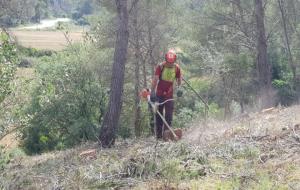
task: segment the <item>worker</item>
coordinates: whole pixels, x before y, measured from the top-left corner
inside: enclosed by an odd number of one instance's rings
[[[165,55],[165,61],[157,65],[155,69],[155,74],[151,86],[151,92],[150,101],[154,102],[164,103],[159,105],[158,110],[161,114],[163,114],[169,126],[172,126],[172,122],[174,106],[173,95],[175,86],[175,82],[178,88],[181,84],[181,70],[179,66],[176,62],[177,55],[174,50],[169,50]],[[163,133],[168,127],[165,127],[161,117],[156,113],[156,136],[159,140],[163,135]],[[182,94],[182,91],[178,91],[179,94]]]

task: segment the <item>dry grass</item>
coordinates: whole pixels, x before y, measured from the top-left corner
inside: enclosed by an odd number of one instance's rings
[[[58,51],[64,49],[68,44],[68,43],[64,35],[61,31],[38,31],[15,30],[11,31],[11,34],[16,37],[17,41],[22,45],[26,47],[30,47],[38,49],[42,49],[53,50]],[[69,33],[69,39],[73,42],[79,42],[83,40],[83,33],[78,31],[78,32],[74,31]]]
[[[82,151],[91,148],[98,148],[97,144],[89,144],[66,151],[54,152],[32,157],[26,156],[12,161],[0,176],[0,188],[9,189],[134,189],[170,190],[233,189],[300,189],[300,143],[299,139],[300,129],[298,124],[300,116],[300,106],[283,109],[275,109],[269,112],[262,112],[250,114],[227,122],[210,121],[205,125],[196,126],[185,131],[185,138],[177,143],[157,142],[152,138],[118,142],[113,149],[97,149],[97,159],[84,159],[79,156]]]
[[[17,81],[19,79],[24,79],[29,80],[34,78],[34,68],[18,68],[16,72],[16,77]]]
[[[0,140],[0,146],[3,146],[5,150],[8,149],[10,149],[17,148],[19,144],[18,138],[16,133],[10,133],[8,134],[2,138]]]

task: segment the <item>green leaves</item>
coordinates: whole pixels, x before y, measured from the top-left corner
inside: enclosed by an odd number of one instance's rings
[[[5,98],[5,97],[11,93],[11,89],[10,84],[11,81],[14,77],[16,69],[16,65],[17,59],[16,49],[14,45],[10,43],[9,38],[7,35],[2,32],[1,31],[0,38],[0,104]]]
[[[25,110],[23,115],[28,118],[28,123],[22,132],[23,138],[23,145],[28,153],[39,153],[55,149],[61,149],[71,147],[83,141],[93,140],[97,140],[97,135],[95,135],[99,128],[103,115],[101,111],[106,105],[106,90],[98,80],[97,74],[85,65],[90,61],[89,56],[86,52],[82,52],[80,48],[76,46],[76,51],[69,50],[64,53],[60,53],[56,54],[51,57],[44,57],[40,63],[36,66],[36,85],[31,91],[32,100]]]

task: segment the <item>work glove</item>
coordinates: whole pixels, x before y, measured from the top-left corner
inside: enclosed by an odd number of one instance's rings
[[[183,93],[183,91],[181,90],[177,90],[177,97],[182,97]]]
[[[152,102],[156,102],[157,101],[157,97],[155,93],[155,91],[151,91],[150,98],[151,103]]]

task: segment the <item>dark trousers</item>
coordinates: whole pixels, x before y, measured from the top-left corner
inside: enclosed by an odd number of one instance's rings
[[[166,120],[170,127],[172,124],[173,115],[174,105],[174,101],[169,101],[159,106],[158,111],[164,116]],[[156,113],[156,132],[157,138],[162,138],[162,135],[164,131],[168,129],[167,126],[165,126],[163,121],[160,116]],[[159,103],[161,103],[165,101],[170,98],[158,97]]]

